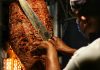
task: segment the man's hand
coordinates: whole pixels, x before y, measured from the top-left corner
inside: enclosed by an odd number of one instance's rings
[[[53,44],[49,41],[43,41],[42,43],[41,41],[40,47],[45,48],[47,51],[47,55],[46,66],[46,70],[60,70],[60,65],[58,59],[57,52]]]
[[[58,51],[64,52],[64,53],[72,55],[76,50],[77,49],[74,49],[65,44],[61,39],[57,37],[53,37],[53,38],[49,40],[55,47]]]
[[[53,38],[49,40],[56,48],[58,51],[63,51],[63,49],[67,47],[67,48],[71,48],[67,46],[61,39],[57,37],[53,37]]]
[[[45,48],[47,51],[52,49],[55,50],[54,46],[51,42],[47,41],[42,41],[39,46],[41,47],[39,48]]]

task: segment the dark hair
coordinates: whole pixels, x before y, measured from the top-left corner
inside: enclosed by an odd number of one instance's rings
[[[77,3],[75,7],[77,8],[74,8],[78,10],[80,15],[93,16],[98,16],[99,18],[100,14],[100,7],[99,9],[100,5],[100,0],[85,0],[87,1],[83,4],[79,4]]]

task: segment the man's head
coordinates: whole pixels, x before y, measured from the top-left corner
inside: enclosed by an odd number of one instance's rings
[[[70,5],[72,10],[75,14],[83,15],[86,16],[84,15],[89,16],[100,16],[100,9],[99,8],[100,4],[100,0],[70,0]],[[76,12],[77,12],[78,13],[76,13]]]
[[[80,28],[85,34],[89,35],[91,33],[96,32],[100,30],[100,26],[99,28],[100,24],[100,7],[99,9],[100,5],[100,0],[70,0],[70,4],[72,11],[73,13],[74,11],[74,13],[78,18],[80,22]]]

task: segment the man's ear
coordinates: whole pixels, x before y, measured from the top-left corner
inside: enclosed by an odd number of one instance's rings
[[[84,20],[82,21],[86,20],[86,17],[84,16],[79,17],[82,19],[80,20]]]

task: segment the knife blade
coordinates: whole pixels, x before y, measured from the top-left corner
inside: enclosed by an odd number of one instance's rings
[[[43,40],[47,40],[51,38],[51,36],[49,32],[48,32],[46,28],[42,23],[41,21],[36,14],[32,9],[26,0],[19,0],[20,5],[25,14],[35,29],[36,30],[38,31]]]

